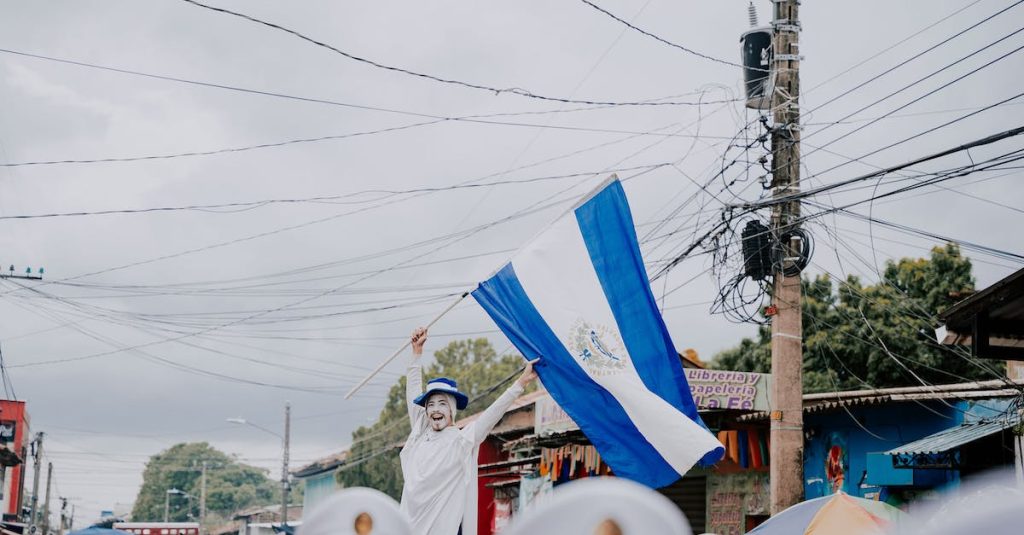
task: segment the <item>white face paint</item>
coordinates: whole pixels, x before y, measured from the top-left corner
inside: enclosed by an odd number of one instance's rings
[[[452,424],[452,408],[450,405],[448,396],[440,393],[436,393],[429,396],[425,405],[426,413],[430,427],[434,432],[440,432]]]

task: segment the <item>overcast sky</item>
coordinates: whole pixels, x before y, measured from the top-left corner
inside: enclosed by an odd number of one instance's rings
[[[757,199],[760,147],[739,151],[760,133],[756,113],[743,110],[740,68],[698,57],[628,29],[579,0],[515,2],[294,2],[210,0],[213,4],[284,26],[361,58],[446,79],[570,100],[705,102],[701,105],[587,106],[470,88],[373,67],[266,26],[175,0],[5,1],[0,24],[0,164],[173,155],[335,137],[268,148],[139,161],[4,166],[0,176],[0,264],[46,269],[44,283],[0,282],[0,343],[17,398],[27,401],[34,431],[45,431],[59,496],[72,497],[82,526],[119,502],[133,501],[147,457],[181,441],[204,441],[278,474],[280,441],[254,428],[228,425],[224,418],[237,416],[280,431],[285,400],[293,404],[292,466],[345,448],[355,427],[373,422],[406,358],[399,359],[351,401],[340,396],[460,292],[483,280],[514,251],[613,170],[620,170],[651,270],[659,268],[720,217],[721,202]],[[1024,7],[1015,8],[950,41],[952,35],[1012,4],[1009,0],[888,2],[804,3],[801,34],[805,188],[832,183],[1022,125],[1024,99],[1008,102],[889,149],[876,150],[1018,94],[1024,37],[1016,34],[934,75],[937,71],[1022,27]],[[853,208],[881,219],[1019,255],[1024,185],[1008,170],[974,174]],[[746,2],[599,0],[598,5],[673,43],[728,62],[739,61],[738,36],[748,28]],[[654,285],[675,343],[707,358],[757,330],[708,312],[717,290],[710,254],[688,259]],[[938,240],[835,215],[809,223],[817,248],[808,273],[856,274],[871,282],[885,259],[924,255]],[[473,301],[467,299],[433,328],[429,349],[470,336],[487,336],[500,351],[510,345]],[[1018,137],[914,168],[926,172],[962,166],[1022,148]],[[1011,258],[970,249],[980,288],[1022,267]],[[228,204],[287,199],[299,202],[122,214],[15,219],[11,216]],[[873,181],[815,202],[841,205],[908,184]],[[207,84],[201,85],[57,62],[13,53],[25,53]],[[762,24],[770,18],[769,2],[758,0]],[[960,80],[902,109],[896,109],[962,76]],[[867,108],[875,102],[928,75],[922,82]],[[738,157],[723,179],[714,173]],[[925,50],[921,57],[868,81]]]

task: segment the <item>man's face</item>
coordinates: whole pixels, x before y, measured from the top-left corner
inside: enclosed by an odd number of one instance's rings
[[[449,403],[448,397],[444,394],[436,393],[429,396],[425,405],[426,413],[430,427],[434,431],[439,432],[452,424],[452,408]]]

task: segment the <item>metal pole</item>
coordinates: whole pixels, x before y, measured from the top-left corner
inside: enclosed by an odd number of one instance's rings
[[[30,527],[36,525],[37,521],[39,483],[40,477],[43,442],[44,436],[44,432],[38,432],[33,442],[35,446],[34,451],[34,463],[32,495],[30,509],[29,523]]]
[[[22,464],[18,469],[19,474],[18,481],[18,499],[16,513],[18,519],[25,521],[24,515],[25,489],[26,469],[26,465]],[[27,448],[23,446],[21,449],[21,459],[28,460],[28,452]]]
[[[170,489],[165,491],[165,507],[163,521],[166,524],[169,520],[169,503]]]
[[[58,535],[63,535],[67,527],[67,498],[61,497],[60,523],[58,533]]]
[[[801,278],[799,273],[788,277],[782,270],[793,262],[785,259],[796,256],[794,243],[780,243],[783,259],[774,269],[773,303],[778,310],[771,323],[771,401],[773,405],[770,418],[770,512],[775,514],[802,501],[803,495],[802,345]],[[777,198],[792,195],[798,191],[800,178],[799,51],[798,0],[774,0],[773,69],[775,76],[772,104],[774,124],[772,131],[773,173],[772,182],[773,196]],[[797,227],[790,222],[800,217],[799,200],[777,204],[772,213],[773,233],[778,238]]]
[[[207,466],[207,461],[202,462],[200,493],[199,530],[200,535],[204,535],[205,531],[206,503]]]
[[[289,497],[290,491],[288,466],[289,462],[290,432],[290,402],[286,401],[285,408],[285,421],[283,453],[282,476],[281,482],[282,484],[282,502],[281,519],[282,527],[287,526]]]
[[[48,535],[50,526],[50,504],[52,483],[53,463],[49,461],[48,465],[47,480],[43,510],[41,522],[43,534]]]

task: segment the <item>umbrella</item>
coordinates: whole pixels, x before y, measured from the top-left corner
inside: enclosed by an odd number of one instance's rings
[[[881,535],[889,528],[906,522],[905,514],[900,510],[883,502],[854,497],[841,493],[818,498],[799,503],[774,516],[750,532],[751,535]]]
[[[131,535],[130,533],[120,530],[98,527],[94,526],[84,529],[70,532],[66,535]]]

